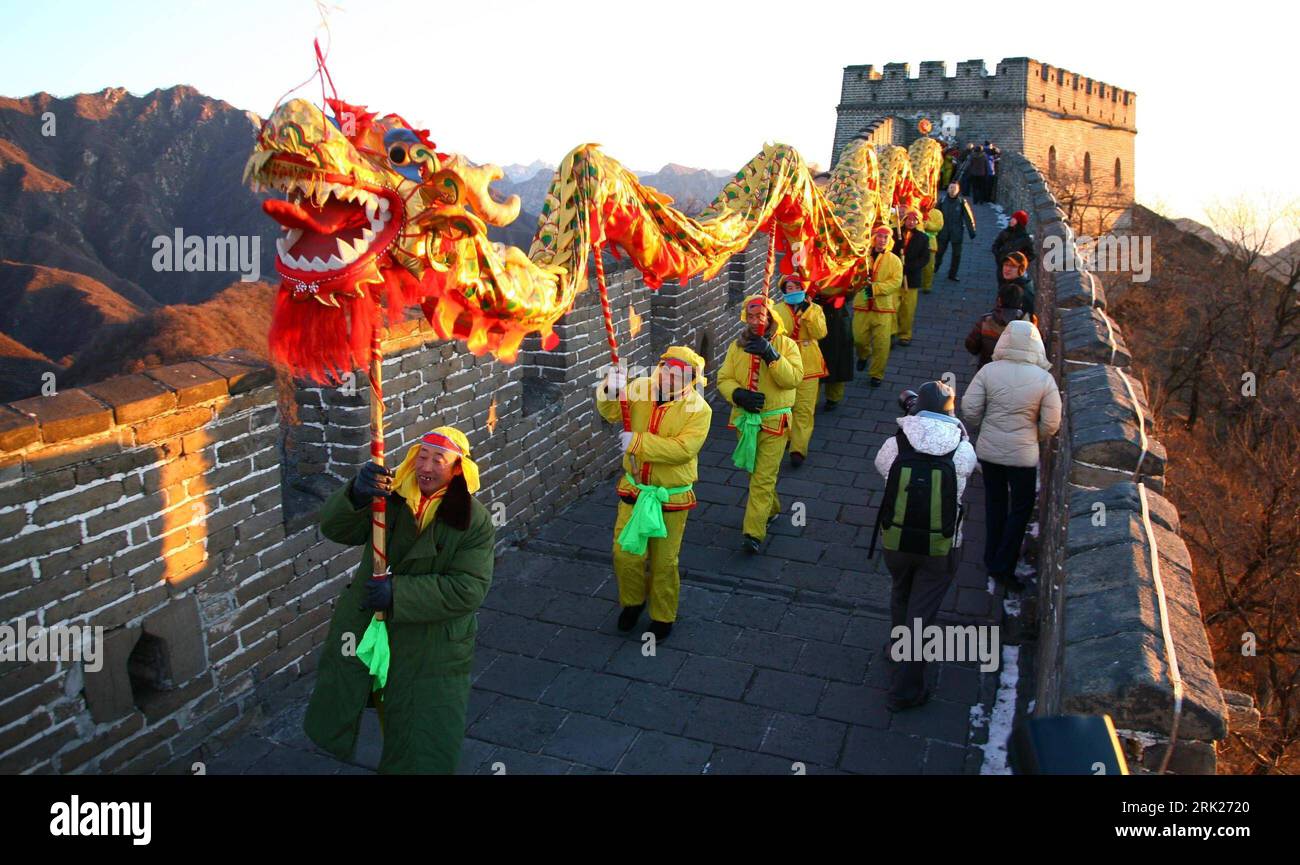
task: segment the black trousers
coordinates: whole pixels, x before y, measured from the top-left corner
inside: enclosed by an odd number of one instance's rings
[[[1025,532],[1036,502],[1036,486],[1037,466],[1027,467],[1007,466],[980,460],[984,480],[986,513],[986,539],[984,553],[984,563],[992,577],[1009,576],[1014,574]]]
[[[963,241],[959,234],[958,239],[951,241],[952,259],[948,273],[950,277],[956,277],[961,260]],[[937,250],[935,254],[935,260],[934,269],[936,273],[940,271],[944,255],[951,242],[941,234],[937,239]]]
[[[955,575],[959,549],[955,547],[947,557],[884,551],[884,559],[892,578],[891,603],[891,645],[895,642],[893,629],[903,625],[907,630],[902,638],[912,645],[916,620],[920,618],[922,630],[933,623]],[[918,698],[923,691],[926,662],[920,659],[898,662],[893,670],[890,692],[896,700],[909,701]]]

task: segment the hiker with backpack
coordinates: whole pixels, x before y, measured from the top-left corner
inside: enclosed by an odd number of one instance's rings
[[[1061,400],[1038,328],[1026,319],[1008,322],[992,353],[992,362],[979,369],[962,399],[961,414],[968,423],[979,426],[976,451],[984,478],[986,512],[984,562],[989,576],[1017,592],[1025,587],[1014,573],[1026,529],[1035,505],[1039,445],[1058,431],[1061,415]]]
[[[1013,281],[1003,283],[999,286],[995,308],[982,316],[974,325],[966,337],[964,343],[966,350],[978,358],[978,366],[982,367],[991,362],[997,343],[1009,322],[1023,319],[1037,324],[1036,317],[1024,310],[1025,302],[1021,285]]]
[[[876,526],[892,580],[891,605],[891,635],[901,626],[909,643],[913,629],[932,625],[955,574],[961,539],[961,503],[967,480],[978,462],[961,421],[954,416],[955,392],[943,381],[930,381],[900,397],[900,406],[908,413],[897,420],[899,431],[883,443],[873,463],[887,482]],[[924,682],[925,660],[914,658],[896,664],[886,706],[892,713],[922,705],[930,698]],[[873,532],[872,553],[877,539]]]

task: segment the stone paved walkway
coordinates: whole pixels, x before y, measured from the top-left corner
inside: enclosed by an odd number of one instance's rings
[[[739,551],[747,476],[729,463],[735,435],[725,428],[727,411],[715,405],[713,433],[700,459],[699,507],[689,516],[681,559],[683,582],[678,625],[652,658],[643,655],[640,637],[616,631],[617,592],[609,564],[616,501],[610,480],[569,508],[522,548],[509,551],[499,560],[494,584],[483,607],[462,773],[976,773],[981,769],[999,673],[982,673],[975,662],[931,664],[935,698],[924,707],[891,716],[886,707],[889,578],[880,555],[867,560],[871,529],[884,486],[871,461],[886,436],[896,431],[897,393],[952,371],[962,394],[975,369],[961,342],[976,317],[992,305],[995,281],[989,246],[998,224],[991,207],[976,207],[979,235],[967,245],[958,284],[937,275],[933,294],[921,295],[913,345],[893,350],[884,386],[872,390],[862,372],[836,413],[818,412],[810,457],[798,471],[784,464],[778,486],[784,508],[761,555],[748,558]],[[376,765],[380,744],[373,712],[368,713],[355,764],[342,764],[315,751],[300,730],[304,699],[257,734],[244,737],[213,759],[208,772],[364,772]],[[982,574],[983,490],[978,473],[968,486],[964,552],[956,580],[943,605],[940,623],[1001,624],[1004,599]],[[790,517],[795,502],[805,507],[806,525],[794,525]]]

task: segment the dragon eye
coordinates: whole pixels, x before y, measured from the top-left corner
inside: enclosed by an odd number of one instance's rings
[[[407,163],[407,148],[403,145],[395,145],[389,149],[389,154],[390,161],[396,165],[401,165]]]

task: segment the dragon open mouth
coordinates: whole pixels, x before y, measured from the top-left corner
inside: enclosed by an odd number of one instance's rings
[[[287,194],[287,200],[271,199],[263,203],[263,210],[287,232],[276,241],[277,256],[276,268],[284,276],[299,281],[324,281],[347,276],[369,263],[392,244],[400,229],[401,202],[386,190],[356,184],[350,177],[330,174],[310,175],[293,171],[279,172],[272,170],[263,175],[266,184]]]

